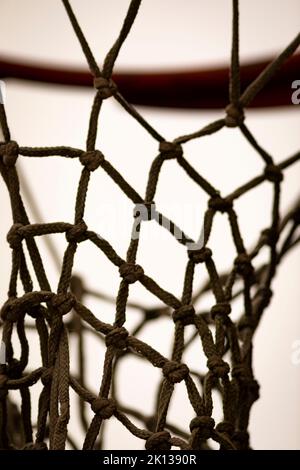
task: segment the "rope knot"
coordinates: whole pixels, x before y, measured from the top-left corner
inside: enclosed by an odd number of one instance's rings
[[[95,171],[103,162],[105,158],[101,151],[97,150],[92,150],[94,151],[88,151],[84,152],[81,154],[79,159],[82,165],[86,167],[89,171]]]
[[[175,142],[161,141],[159,147],[159,151],[161,155],[164,160],[171,159],[175,159],[180,158],[183,154],[182,146],[179,144]]]
[[[189,374],[189,370],[186,364],[179,363],[174,361],[170,361],[165,363],[162,369],[163,374],[172,384],[178,383],[185,379],[188,375]]]
[[[79,243],[85,240],[87,228],[87,226],[84,221],[81,221],[66,231],[66,238],[69,243]]]
[[[3,305],[1,311],[1,317],[4,321],[7,320],[11,322],[15,322],[19,319],[20,315],[27,313],[31,313],[32,309],[39,306],[41,302],[47,302],[52,298],[54,294],[47,292],[29,292],[20,297],[10,297]]]
[[[16,224],[13,224],[9,231],[7,235],[7,240],[9,244],[12,249],[18,249],[21,245],[23,237],[20,232],[19,229],[20,229],[24,226],[23,225],[19,223],[14,223]]]
[[[234,428],[233,424],[228,421],[224,421],[219,423],[218,424],[216,427],[216,431],[220,432],[218,433],[223,433],[229,435],[227,436],[232,436],[234,432]]]
[[[0,374],[0,400],[6,397],[8,393],[8,388],[7,386],[8,378],[6,374]]]
[[[254,270],[253,265],[252,267],[251,259],[247,253],[240,253],[236,258],[234,262],[234,264],[236,268],[237,273],[244,277],[248,277],[252,275]]]
[[[208,439],[211,437],[215,424],[215,422],[213,418],[208,416],[196,416],[198,417],[193,418],[190,423],[190,430],[192,433],[195,432],[197,433],[197,438],[204,439]]]
[[[32,443],[26,443],[22,449],[23,450],[35,450],[44,451],[48,450],[47,444],[44,442],[34,442],[36,443],[30,442]]]
[[[3,157],[3,162],[6,166],[10,166],[10,167],[14,166],[17,160],[19,151],[19,147],[18,145],[15,141],[11,141],[4,144],[0,144],[0,153]]]
[[[50,384],[52,380],[53,371],[53,367],[48,367],[50,368],[45,368],[41,376],[41,381],[44,386],[46,386]]]
[[[1,309],[1,317],[3,321],[16,322],[18,319],[22,311],[20,299],[15,297],[11,297],[4,303]]]
[[[257,326],[257,322],[255,318],[253,316],[243,315],[240,319],[237,326],[238,326],[238,329],[240,332],[245,329],[248,328],[252,330]]]
[[[117,349],[120,350],[124,350],[127,348],[127,344],[128,332],[124,327],[116,327],[106,335],[105,342],[107,347],[112,346]]]
[[[229,365],[220,357],[216,355],[213,355],[207,359],[207,366],[212,373],[217,377],[223,378],[224,377],[229,373],[230,369]]]
[[[261,232],[262,239],[264,243],[265,244],[271,246],[277,245],[276,244],[278,240],[279,236],[279,235],[277,231],[269,228],[265,229]]]
[[[233,366],[231,373],[232,377],[240,381],[246,381],[249,377],[249,372],[247,368],[244,364],[240,363],[241,364],[235,364],[237,365]]]
[[[54,294],[51,300],[51,304],[53,308],[57,310],[61,316],[62,316],[70,312],[75,304],[76,300],[75,296],[70,292]]]
[[[279,166],[272,164],[268,164],[265,168],[264,173],[267,180],[272,182],[276,182],[278,183],[282,181],[283,179],[283,174]]]
[[[299,225],[300,225],[300,207],[297,207],[294,212],[293,217],[294,222]]]
[[[101,98],[102,99],[106,99],[114,95],[117,91],[117,86],[113,80],[111,79],[107,79],[103,77],[95,77],[93,82],[94,88],[96,88],[98,91]]]
[[[95,398],[91,404],[92,409],[95,414],[103,419],[109,419],[114,413],[116,409],[116,404],[114,400],[112,399],[98,397],[96,398]]]
[[[202,249],[196,250],[188,250],[188,255],[191,261],[192,261],[196,264],[201,263],[208,261],[211,257],[212,256],[212,252],[209,248],[205,247],[200,248]]]
[[[251,398],[251,401],[254,402],[259,399],[260,394],[259,396],[260,387],[259,383],[254,379],[252,378],[247,381],[246,385]]]
[[[166,451],[171,449],[171,436],[169,432],[165,431],[159,431],[161,432],[156,432],[151,435],[147,440],[145,446],[146,450],[159,450]]]
[[[85,287],[83,281],[81,277],[77,275],[72,275],[70,282],[70,288],[72,293],[79,299],[81,299],[83,296],[85,292]]]
[[[139,265],[132,263],[124,263],[120,266],[119,270],[120,276],[129,284],[135,283],[137,281],[141,279],[141,278],[144,274],[143,268]]]
[[[7,366],[7,376],[11,379],[18,379],[22,377],[23,370],[24,368],[21,361],[16,359],[17,358],[13,358],[9,363]]]
[[[193,306],[194,305],[183,305],[174,311],[172,315],[173,320],[175,323],[179,321],[180,321],[182,325],[186,326],[194,323],[195,314],[195,310]]]
[[[232,207],[232,201],[230,201],[218,195],[215,195],[209,199],[208,204],[209,208],[210,208],[216,211],[223,212],[221,213],[228,212]]]
[[[156,206],[154,201],[150,201],[150,202],[139,203],[135,205],[134,210],[134,217],[137,218],[142,221],[148,221],[153,220],[156,216],[157,215]]]
[[[225,109],[226,115],[225,119],[225,123],[227,127],[235,127],[240,126],[243,122],[245,118],[243,110],[240,106],[232,104],[229,104]]]
[[[231,312],[231,307],[229,303],[225,302],[219,302],[212,307],[211,312],[211,316],[214,321],[217,318],[226,319]]]
[[[244,364],[238,364],[233,367],[231,375],[242,385],[243,385],[251,401],[251,403],[255,402],[259,397],[259,392],[260,388],[259,384],[253,377],[251,373]]]

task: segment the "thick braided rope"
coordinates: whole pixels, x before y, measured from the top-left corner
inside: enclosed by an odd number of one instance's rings
[[[291,43],[245,91],[240,90],[239,43],[239,17],[238,0],[233,0],[233,26],[229,101],[224,117],[189,135],[180,136],[172,142],[166,141],[125,99],[111,78],[116,59],[138,12],[142,0],[132,0],[118,38],[106,56],[102,71],[97,63],[68,0],[62,1],[94,78],[95,96],[91,112],[85,150],[68,147],[23,147],[11,140],[4,105],[0,103],[0,121],[4,139],[0,144],[0,170],[10,196],[13,224],[7,236],[12,255],[12,266],[7,299],[1,310],[2,339],[6,347],[6,364],[0,365],[0,449],[22,448],[31,450],[64,449],[67,441],[72,448],[76,448],[68,429],[71,388],[77,394],[80,420],[85,436],[83,449],[101,448],[106,422],[113,416],[135,437],[144,441],[147,450],[167,450],[174,446],[183,449],[207,449],[207,439],[214,439],[223,450],[250,448],[248,425],[252,405],[259,396],[259,387],[252,369],[252,339],[272,295],[271,287],[278,265],[285,254],[299,242],[300,205],[298,201],[284,217],[279,213],[280,191],[284,170],[300,159],[300,152],[275,165],[273,159],[260,145],[245,124],[245,108],[273,76],[281,65],[296,49],[300,42],[300,34]],[[73,223],[57,222],[31,225],[22,200],[16,166],[18,158],[55,157],[77,158],[83,166],[78,188]],[[151,166],[144,198],[133,188],[95,145],[101,102],[112,97],[158,142],[158,153]],[[184,155],[184,143],[215,133],[226,126],[238,128],[260,156],[264,165],[264,171],[226,197],[192,167]],[[139,236],[129,241],[126,259],[121,258],[109,242],[87,227],[84,218],[89,181],[94,171],[105,171],[137,208],[143,206],[147,215],[133,220],[133,228]],[[167,159],[174,159],[208,196],[203,225],[203,244],[196,249],[190,249],[196,243],[178,227],[157,210],[154,201],[162,167]],[[178,241],[187,247],[187,261],[181,299],[164,289],[136,263],[141,225],[151,218],[168,228],[171,236],[181,235]],[[117,378],[119,365],[130,354],[143,358],[162,372],[153,413],[147,415],[123,405],[119,399]],[[103,294],[89,290],[82,280],[72,274],[76,251],[81,242],[92,242],[114,264],[120,275],[120,284],[116,299],[107,298]],[[234,206],[235,200],[266,180],[273,187],[272,222],[259,236],[256,245],[249,251],[245,246]],[[216,212],[221,212],[227,217],[236,250],[236,256],[231,271],[219,274],[208,245]],[[65,233],[67,243],[57,289],[51,290],[35,238],[55,233]],[[85,385],[85,336],[90,332],[106,345],[102,377],[98,394],[93,394]],[[164,316],[175,324],[171,358],[167,358],[137,337],[146,324]],[[194,416],[187,431],[169,422],[169,406],[175,388],[180,382],[184,385]],[[200,338],[207,361],[207,373],[202,375],[192,370],[182,361],[183,353],[196,338]],[[115,323],[107,324],[93,314],[83,303],[87,294],[116,303]],[[158,299],[158,305],[150,310],[128,300],[130,286],[138,281]],[[26,335],[27,328],[34,329],[40,338],[41,366],[33,371],[29,367],[29,346]],[[75,378],[70,372],[68,335],[78,336],[78,373]],[[140,324],[130,333],[125,327],[127,305],[141,312]],[[39,381],[43,384],[39,399],[38,414],[32,421],[30,387]],[[195,266],[202,263],[207,272],[207,281],[197,292],[193,290]],[[223,420],[216,424],[213,418],[213,389],[219,392],[223,406]],[[209,311],[197,311],[196,302],[211,289],[215,300]],[[233,301],[242,294],[244,301],[244,312],[236,323],[230,317]],[[265,245],[269,248],[269,259],[264,265],[254,268],[253,261]],[[9,390],[20,390],[21,410],[13,408],[9,395]],[[20,359],[14,358],[12,332],[17,334],[21,347]],[[30,258],[38,284],[34,282],[27,263]],[[186,325],[193,325],[194,333],[186,340]],[[90,423],[87,417],[87,405],[94,415]],[[34,319],[34,326],[25,322],[27,314]],[[23,292],[18,292],[17,281],[22,282]],[[132,418],[139,421],[141,428],[132,422]],[[12,430],[11,421],[19,424]],[[70,320],[64,316],[72,311]]]

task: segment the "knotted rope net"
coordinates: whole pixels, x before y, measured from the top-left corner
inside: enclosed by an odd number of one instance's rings
[[[300,159],[300,151],[276,165],[272,157],[260,146],[245,123],[245,109],[300,43],[300,33],[245,91],[240,89],[238,1],[233,0],[233,28],[229,101],[224,118],[211,123],[195,133],[178,137],[171,142],[166,141],[123,96],[111,77],[118,54],[137,15],[141,0],[132,0],[118,38],[107,54],[102,69],[97,64],[68,0],[62,1],[85,56],[94,79],[95,95],[91,111],[85,150],[68,147],[23,147],[11,140],[4,105],[0,104],[0,121],[5,141],[0,144],[0,171],[9,193],[13,220],[7,239],[12,251],[12,260],[8,297],[1,310],[2,339],[6,349],[6,363],[0,366],[0,445],[2,449],[64,449],[67,444],[76,447],[68,430],[70,415],[70,388],[78,395],[79,419],[85,434],[83,449],[102,448],[106,420],[114,417],[150,450],[167,450],[173,447],[183,449],[208,449],[210,440],[217,442],[221,449],[246,449],[250,447],[248,428],[251,407],[259,396],[259,385],[252,370],[252,340],[272,296],[272,282],[282,258],[299,242],[300,201],[284,214],[279,211],[280,191],[285,169]],[[78,187],[75,209],[74,224],[59,222],[31,224],[23,203],[16,166],[17,158],[24,157],[47,157],[58,156],[79,159],[83,167]],[[113,98],[158,142],[158,154],[153,160],[144,197],[137,192],[95,146],[99,113],[103,100]],[[192,167],[184,155],[184,143],[215,133],[226,126],[237,128],[262,159],[264,171],[225,197],[217,189]],[[104,171],[134,204],[133,233],[129,243],[126,259],[122,259],[109,242],[87,227],[84,218],[89,182],[94,171]],[[172,158],[207,195],[208,204],[204,216],[202,236],[198,244],[181,231],[157,210],[154,201],[159,175],[164,162]],[[182,296],[178,299],[146,274],[136,261],[142,225],[151,219],[168,228],[171,237],[181,232],[178,242],[187,247],[187,259]],[[94,243],[119,271],[121,279],[115,303],[115,321],[110,325],[84,305],[84,300],[88,290],[80,278],[72,275],[75,254],[79,244],[85,242]],[[161,372],[161,382],[158,388],[155,408],[150,416],[122,406],[118,398],[117,365],[130,355],[142,357]],[[250,249],[245,246],[234,206],[236,200],[265,181],[269,181],[273,191],[271,223],[259,234],[256,245]],[[214,218],[219,211],[227,217],[236,251],[236,257],[230,271],[218,273],[209,244]],[[34,238],[55,233],[65,233],[67,243],[57,290],[51,291],[42,259]],[[85,353],[81,340],[85,331],[92,331],[106,346],[101,385],[97,396],[88,389],[84,381]],[[163,316],[175,324],[172,357],[167,358],[137,337],[138,332],[147,323]],[[160,307],[154,309],[144,308],[139,326],[131,333],[126,328],[126,309],[130,285],[138,281],[160,301]],[[169,422],[168,411],[174,389],[180,381],[186,386],[187,400],[195,413],[188,429],[182,429]],[[184,332],[187,325],[193,325],[194,336],[200,339],[207,362],[206,374],[201,374],[191,370],[181,359],[190,342],[185,340]],[[31,370],[29,362],[29,345],[26,334],[28,316],[33,318],[40,345],[41,367]],[[69,338],[73,335],[79,338],[77,373],[70,373]],[[199,263],[205,266],[208,279],[197,293],[193,293],[194,268]],[[198,312],[194,305],[197,299],[211,290],[215,300],[209,312]],[[223,420],[217,424],[213,418],[213,390],[218,390],[222,402]],[[31,387],[40,381],[42,385],[36,417],[31,414]],[[243,297],[244,310],[237,322],[231,319],[231,304],[239,295]],[[253,262],[265,246],[268,250],[268,262],[255,268]],[[22,405],[18,408],[10,400],[10,390],[19,390]],[[14,332],[22,351],[18,359],[14,356],[12,336]],[[39,285],[35,286],[28,262],[29,258]],[[88,405],[93,410],[93,417],[90,423],[86,413]],[[23,292],[16,291],[20,280]]]

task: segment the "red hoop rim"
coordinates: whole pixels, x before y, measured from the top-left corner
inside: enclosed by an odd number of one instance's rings
[[[121,72],[114,74],[113,78],[122,93],[131,104],[163,108],[194,109],[217,109],[224,108],[229,102],[228,92],[229,74],[229,67],[218,67],[207,69],[196,69],[167,72],[158,72],[152,73],[140,71],[134,72]],[[64,86],[93,87],[93,77],[87,69],[73,68],[62,68],[58,66],[51,66],[19,61],[4,57],[0,57],[0,79],[17,79]],[[300,54],[295,54],[284,63],[280,70],[269,83],[255,98],[251,104],[251,108],[259,108],[291,105],[292,82],[299,78],[300,62]],[[246,88],[263,70],[273,59],[269,58],[258,62],[241,65],[241,81],[242,89]]]

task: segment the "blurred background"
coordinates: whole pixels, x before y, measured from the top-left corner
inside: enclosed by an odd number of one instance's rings
[[[300,449],[300,364],[292,364],[293,343],[300,339],[299,292],[300,252],[299,246],[285,257],[273,285],[274,297],[264,316],[254,342],[254,370],[261,387],[261,398],[253,406],[250,428],[252,446],[256,449]],[[131,32],[122,49],[117,64],[116,71],[168,71],[228,65],[230,57],[232,8],[230,0],[144,0]],[[84,148],[94,90],[26,82],[6,79],[6,110],[13,139],[23,146],[50,146],[63,145]],[[85,60],[61,2],[57,0],[1,0],[0,55],[41,64],[86,67]],[[37,159],[22,157],[17,162],[26,208],[33,222],[73,221],[76,191],[81,170],[80,162],[61,158]],[[139,193],[144,194],[150,164],[157,153],[157,144],[114,100],[105,100],[100,116],[97,147]],[[263,168],[261,159],[237,130],[226,128],[212,136],[193,141],[185,145],[185,156],[192,165],[225,195],[261,172]],[[299,31],[300,5],[299,0],[240,0],[240,46],[242,63],[277,55]],[[108,240],[120,256],[124,257],[129,243],[132,221],[132,204],[104,172],[98,171],[92,175],[85,216],[88,226]],[[198,238],[206,205],[206,197],[174,161],[168,161],[163,167],[155,200],[159,210],[168,216],[194,238]],[[177,296],[181,294],[187,251],[153,221],[143,227],[137,262],[163,287]],[[261,145],[279,162],[299,150],[299,106],[247,111],[247,124]],[[129,4],[129,0],[72,0],[72,5],[94,54],[100,64],[118,34]],[[129,357],[120,364],[118,385],[120,402],[151,415],[161,372],[140,359]],[[138,107],[141,114],[168,140],[197,130],[224,115],[224,111],[158,109]],[[118,291],[119,275],[115,267],[89,243],[79,245],[74,270],[90,289],[114,297]],[[253,246],[261,229],[269,223],[271,215],[271,185],[264,183],[241,198],[236,205],[242,231],[247,247]],[[12,222],[8,195],[4,183],[0,182],[1,219],[0,224],[0,304],[6,300],[11,260],[6,234]],[[210,244],[219,270],[230,268],[235,255],[226,216],[217,215]],[[173,326],[169,319],[163,318],[150,324],[137,335],[165,355],[170,355]],[[97,393],[100,383],[104,352],[102,345],[93,335],[87,335],[87,353],[86,374],[88,387]],[[66,243],[64,235],[53,235],[52,239],[58,258],[56,263],[42,237],[37,240],[52,287],[58,284],[59,269]],[[139,441],[113,419],[107,424],[104,446],[109,449],[143,448],[143,442]],[[182,385],[176,387],[170,410],[170,421],[186,428],[193,414]],[[281,210],[285,211],[295,200],[299,189],[300,163],[286,169],[282,192]],[[106,322],[113,322],[114,304],[91,296],[85,302],[97,316]],[[157,300],[141,286],[132,285],[129,299],[150,307],[158,305]],[[70,430],[77,445],[82,443],[83,435],[78,422],[77,403],[72,394]],[[206,364],[195,341],[183,358],[192,367],[204,370]],[[40,366],[39,347],[35,333],[29,332],[31,351],[30,368]],[[131,332],[142,314],[137,309],[129,308],[126,326]],[[71,368],[76,369],[76,341],[71,340]],[[35,417],[40,384],[33,386],[33,413]],[[196,269],[195,288],[206,279],[204,270]],[[212,298],[207,295],[197,307],[201,310],[212,306]],[[27,198],[29,188],[39,212],[33,209]],[[242,302],[235,302],[233,316],[241,313]],[[220,416],[218,404],[213,415]],[[18,403],[18,393],[12,397]]]

